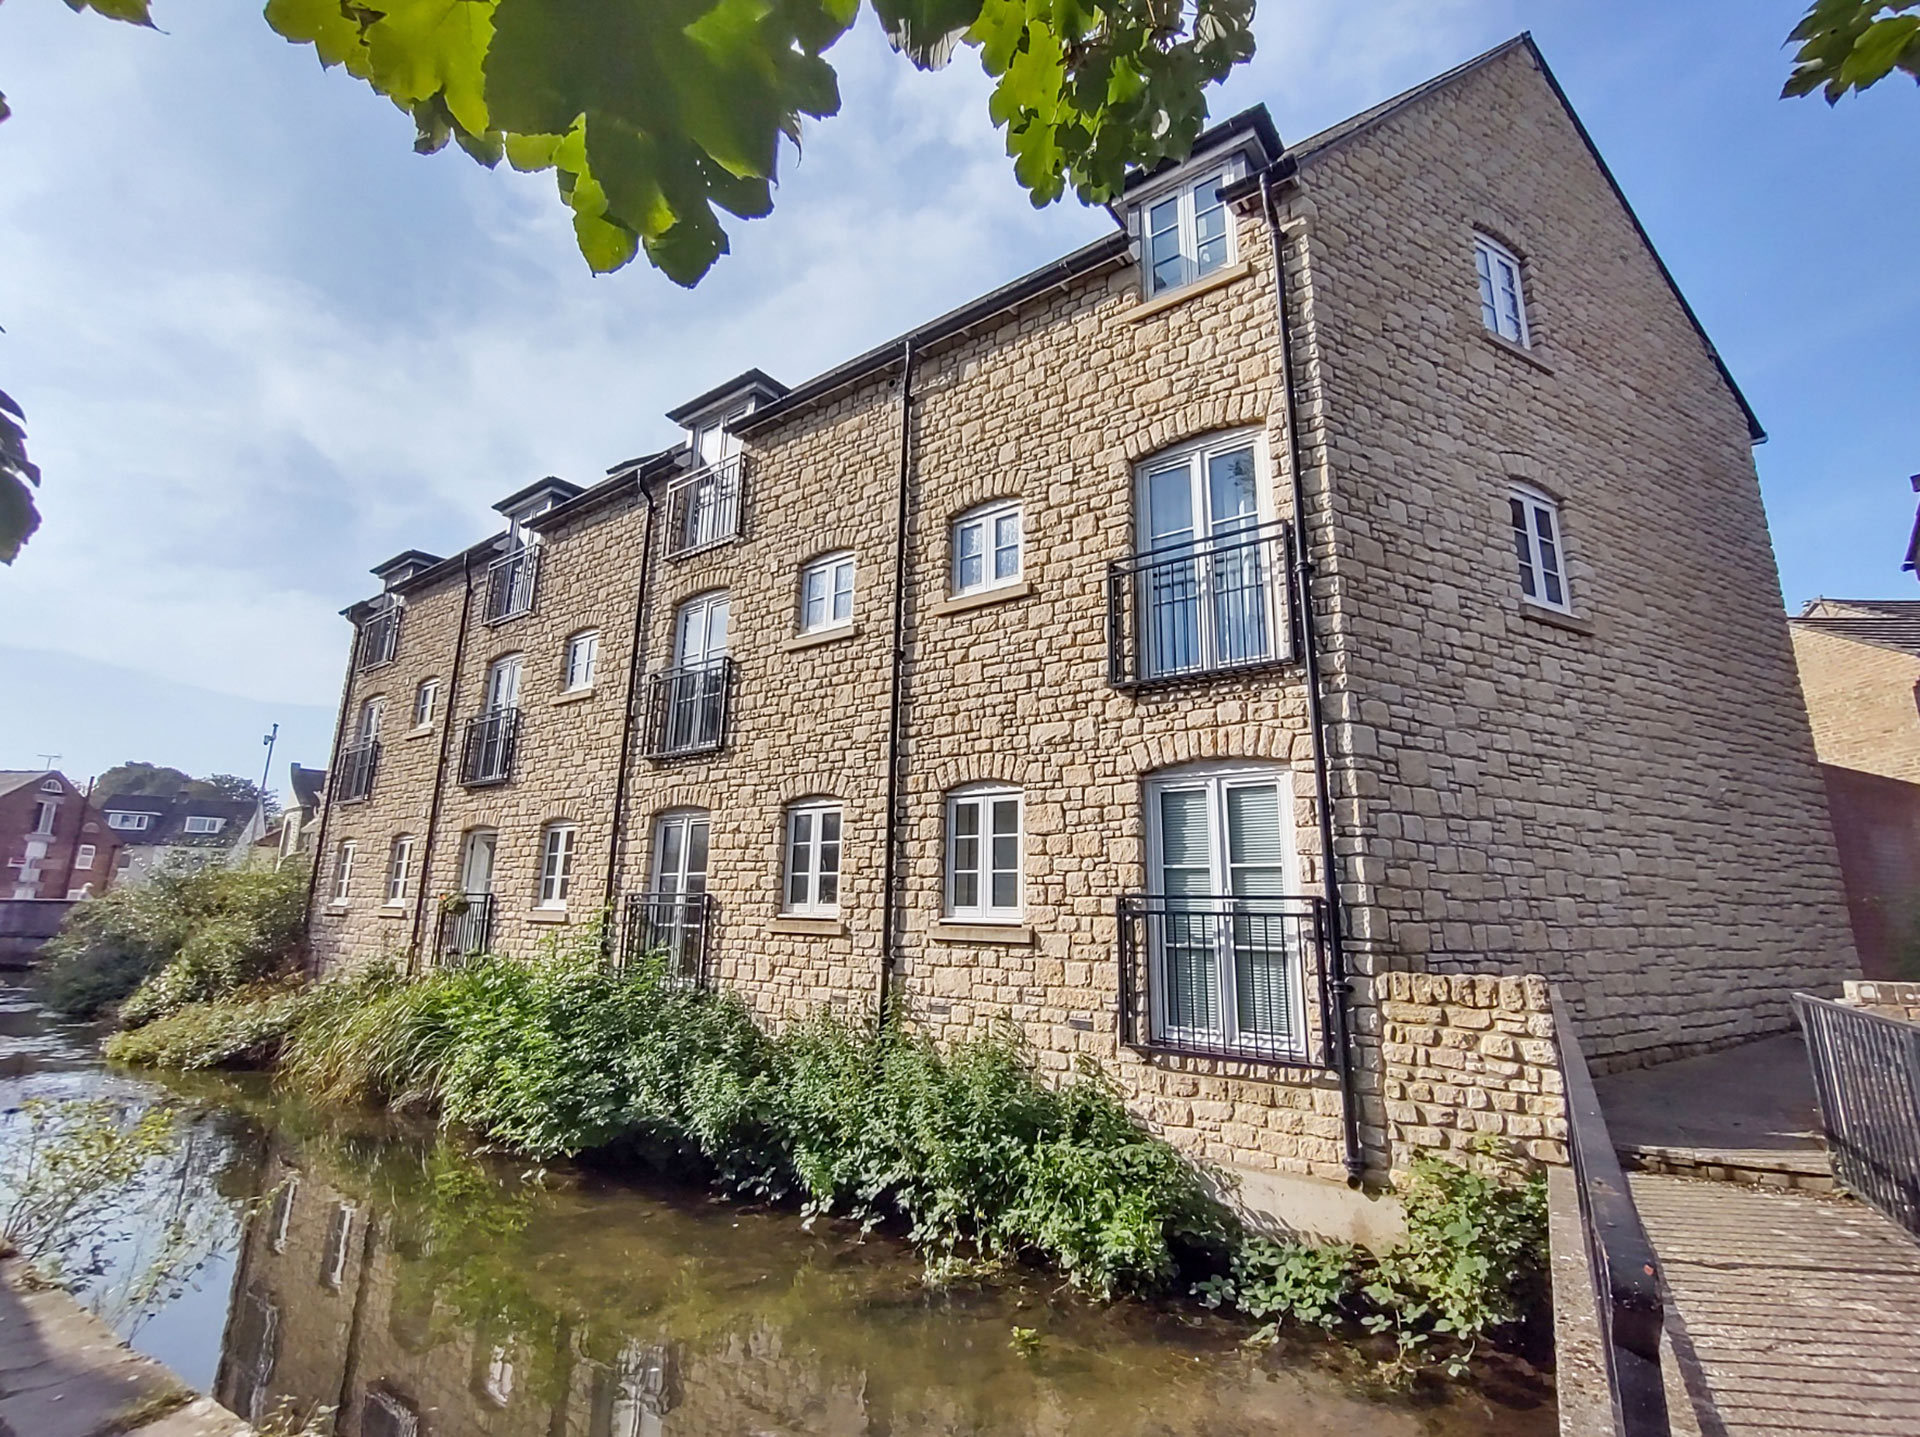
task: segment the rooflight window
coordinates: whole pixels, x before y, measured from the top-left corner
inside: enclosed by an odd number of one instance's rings
[[[1148,269],[1148,299],[1203,278],[1231,262],[1234,257],[1235,236],[1230,214],[1219,192],[1240,176],[1240,160],[1234,159],[1171,191],[1149,199],[1143,206],[1142,243]]]

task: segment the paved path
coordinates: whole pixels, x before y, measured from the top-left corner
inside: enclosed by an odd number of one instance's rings
[[[1920,1434],[1920,1245],[1864,1204],[1851,1199],[1644,1173],[1629,1178],[1636,1204],[1662,1264],[1669,1293],[1668,1326],[1703,1437],[1743,1437],[1747,1434],[1846,1434],[1850,1437]]]
[[[20,1262],[0,1260],[0,1437],[97,1437],[104,1433],[137,1432],[142,1437],[245,1437],[254,1430],[205,1397],[196,1397],[163,1366],[128,1349],[100,1320],[61,1291],[37,1290],[23,1283]]]

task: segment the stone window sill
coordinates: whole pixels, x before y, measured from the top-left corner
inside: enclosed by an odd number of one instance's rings
[[[784,652],[803,650],[858,636],[863,631],[858,623],[847,623],[830,628],[793,635],[784,640],[781,646]]]
[[[411,740],[429,736],[436,731],[435,724],[429,723],[418,726],[406,732],[404,739]]]
[[[1124,314],[1123,318],[1132,322],[1144,321],[1189,300],[1231,284],[1251,274],[1252,263],[1244,260],[1174,290],[1138,304]]]
[[[526,921],[539,924],[566,924],[569,920],[568,910],[563,907],[535,907],[526,913]]]
[[[1592,635],[1595,631],[1595,626],[1591,620],[1557,610],[1522,598],[1519,607],[1520,616],[1530,621],[1584,635]]]
[[[1023,579],[1019,582],[963,595],[944,598],[931,607],[930,613],[934,615],[952,614],[1027,598],[1034,592],[1031,582]]]
[[[1493,333],[1482,327],[1480,331],[1481,338],[1494,349],[1524,362],[1549,375],[1553,375],[1556,370],[1534,348],[1522,346]]]
[[[404,918],[408,912],[407,906],[403,904],[384,904],[376,910],[379,917],[390,919],[397,919]]]
[[[556,706],[577,703],[592,698],[597,691],[596,687],[589,686],[583,688],[565,691],[555,696],[550,702]]]
[[[797,936],[841,937],[847,935],[848,930],[844,922],[838,918],[783,915],[772,920],[768,926],[769,933]]]
[[[343,915],[351,912],[351,905],[348,901],[329,901],[325,906],[324,911],[330,914],[338,914]]]
[[[1034,934],[1031,926],[1023,924],[973,923],[942,921],[935,924],[929,932],[935,942],[1013,946],[1031,946],[1034,941]]]

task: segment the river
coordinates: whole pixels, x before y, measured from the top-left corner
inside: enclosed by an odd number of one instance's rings
[[[152,1172],[80,1291],[133,1344],[246,1417],[334,1408],[337,1437],[1008,1437],[1226,1437],[1230,1434],[1541,1437],[1557,1431],[1551,1382],[1517,1363],[1496,1360],[1474,1382],[1383,1391],[1363,1354],[1315,1337],[1249,1349],[1245,1327],[1182,1304],[1090,1303],[1035,1272],[932,1288],[915,1256],[891,1239],[572,1168],[543,1171],[484,1157],[388,1115],[311,1108],[276,1094],[258,1077],[158,1081],[105,1068],[90,1030],[52,1020],[19,988],[0,988],[0,1144],[19,1141],[23,1100],[105,1095],[182,1104],[186,1137],[180,1152]],[[148,1290],[156,1254],[173,1256],[171,1280]]]

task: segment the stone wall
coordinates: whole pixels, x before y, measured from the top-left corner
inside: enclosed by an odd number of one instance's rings
[[[1818,755],[1822,763],[1912,783],[1920,783],[1920,657],[1789,620],[1789,631]]]
[[[1845,984],[1844,1003],[1910,1022],[1920,1023],[1920,982],[1902,981],[1850,981]]]

